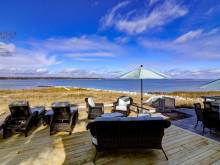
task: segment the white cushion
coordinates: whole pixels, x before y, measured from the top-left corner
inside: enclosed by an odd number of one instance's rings
[[[90,98],[92,97],[88,98],[88,103],[91,107],[95,107],[95,104],[92,98]]]
[[[143,102],[149,105],[152,105],[153,103],[153,102],[157,101],[157,100],[162,98],[162,96],[153,96],[151,97],[145,101]]]
[[[128,111],[127,110],[127,106],[125,105],[118,105],[117,107],[116,105],[116,110]]]
[[[128,103],[121,99],[119,99],[118,105],[121,106],[127,106]]]

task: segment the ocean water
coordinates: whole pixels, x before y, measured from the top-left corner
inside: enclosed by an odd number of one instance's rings
[[[9,79],[7,80],[0,80],[0,89],[19,89],[36,88],[40,86],[57,86],[74,87],[91,88],[109,90],[126,91],[139,92],[140,90],[140,80],[133,80],[111,79],[93,79],[89,80],[75,79],[39,79],[13,80]],[[143,90],[146,92],[160,92],[183,91],[198,91],[205,90],[200,88],[203,85],[213,80],[202,80],[182,79],[164,79],[160,80],[143,80]]]

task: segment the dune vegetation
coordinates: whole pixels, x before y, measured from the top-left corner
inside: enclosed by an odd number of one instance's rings
[[[49,108],[52,102],[61,101],[68,101],[74,104],[85,105],[84,99],[89,96],[93,97],[95,102],[102,102],[106,104],[110,104],[115,101],[119,96],[124,95],[129,95],[133,98],[136,103],[140,101],[140,93],[123,93],[111,91],[95,90],[79,88],[71,88],[67,89],[63,88],[37,88],[35,89],[30,89],[8,90],[0,90],[0,113],[4,113],[4,112],[8,111],[8,105],[11,101],[18,100],[28,100],[31,106],[36,106],[40,105],[45,106]],[[172,96],[176,98],[176,107],[183,107],[192,108],[195,102],[202,102],[201,96],[206,95],[210,96],[211,95],[220,95],[220,92],[215,91],[201,92],[188,92],[178,91],[180,92],[162,93],[150,93],[144,96],[144,100],[145,100],[152,96],[159,95],[165,95]]]

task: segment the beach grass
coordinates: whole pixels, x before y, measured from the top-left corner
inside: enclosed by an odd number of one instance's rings
[[[79,88],[69,88],[68,90],[64,88],[37,88],[35,89],[11,90],[0,90],[0,113],[7,111],[8,111],[8,104],[13,101],[18,100],[28,100],[31,106],[43,106],[50,107],[52,102],[63,101],[67,101],[74,104],[85,105],[85,101],[84,101],[86,97],[93,97],[95,102],[102,102],[106,104],[110,104],[116,101],[117,98],[122,95],[131,95],[129,94],[125,94],[116,92],[99,90],[94,90]],[[133,93],[132,97],[136,102],[141,99],[140,98],[139,94],[134,95]],[[145,99],[149,98],[145,96]]]
[[[18,100],[28,100],[31,106],[45,106],[49,108],[52,102],[61,101],[70,101],[68,102],[81,105],[85,105],[84,99],[87,97],[93,97],[95,102],[101,102],[106,104],[110,104],[114,102],[119,96],[124,95],[131,96],[135,102],[140,103],[140,93],[126,93],[113,91],[97,90],[88,89],[80,88],[67,88],[69,89],[61,88],[56,88],[52,87],[50,88],[40,88],[30,89],[8,90],[0,90],[0,114],[8,111],[8,104],[13,101]],[[180,92],[163,93],[159,92],[155,93],[151,93],[148,95],[144,95],[144,100],[148,99],[150,96],[159,95],[163,95],[174,96],[176,99],[176,106],[180,108],[192,108],[195,102],[202,102],[201,96],[205,95],[208,96],[216,95],[220,95],[220,92],[216,91],[200,92],[190,92],[178,91]]]

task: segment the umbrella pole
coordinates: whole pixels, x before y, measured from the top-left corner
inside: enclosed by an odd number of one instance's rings
[[[141,113],[143,113],[143,80],[141,78]]]

